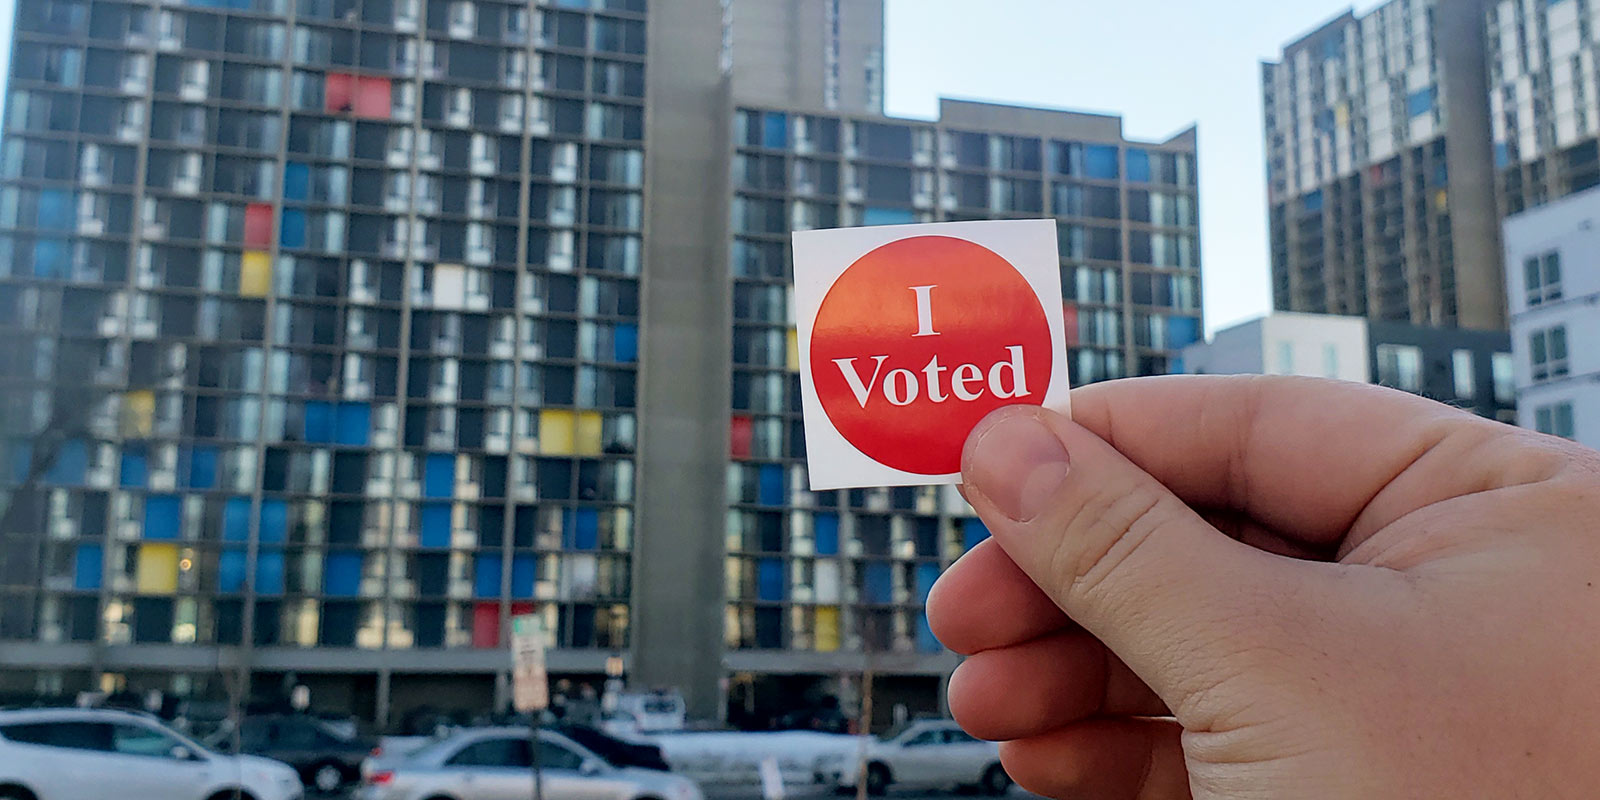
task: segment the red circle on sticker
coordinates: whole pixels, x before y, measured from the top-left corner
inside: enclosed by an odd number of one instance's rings
[[[821,406],[839,433],[863,453],[885,466],[917,475],[943,475],[958,472],[964,439],[986,414],[1004,405],[1042,405],[1052,379],[1053,351],[1048,319],[1033,287],[1011,263],[989,249],[966,240],[942,236],[921,236],[896,241],[867,253],[851,265],[831,287],[820,305],[810,341],[810,367]]]

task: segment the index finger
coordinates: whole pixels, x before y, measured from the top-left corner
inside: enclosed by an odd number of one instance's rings
[[[1235,510],[1274,530],[1312,544],[1326,545],[1371,532],[1423,505],[1506,481],[1506,459],[1486,456],[1485,447],[1516,430],[1416,396],[1376,386],[1310,378],[1267,376],[1173,376],[1109,382],[1076,389],[1071,396],[1074,421],[1094,432],[1196,509]]]

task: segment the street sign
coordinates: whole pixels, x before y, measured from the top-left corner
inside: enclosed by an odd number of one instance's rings
[[[512,653],[513,703],[516,711],[524,713],[544,711],[549,705],[549,693],[546,666],[546,635],[542,618],[536,615],[519,615],[512,619],[511,649]]]

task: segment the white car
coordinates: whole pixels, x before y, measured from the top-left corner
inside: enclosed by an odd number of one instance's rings
[[[253,756],[232,756],[215,753],[143,714],[101,709],[32,709],[0,711],[0,800],[235,800],[301,800],[304,791],[297,773],[285,764]]]
[[[468,730],[428,745],[399,760],[375,759],[363,768],[363,785],[355,794],[356,800],[525,800],[532,795],[533,782],[531,737],[528,728],[503,727]],[[551,731],[539,731],[542,790],[545,800],[705,800],[697,784],[681,776],[650,770],[612,767],[598,756],[564,736]]]
[[[1002,795],[1009,791],[1012,781],[1001,765],[998,744],[974,739],[951,720],[915,722],[877,738],[866,739],[862,753],[832,753],[818,758],[815,777],[818,783],[842,789],[854,789],[863,770],[869,794],[882,795],[892,786],[927,790],[976,787],[991,795]]]

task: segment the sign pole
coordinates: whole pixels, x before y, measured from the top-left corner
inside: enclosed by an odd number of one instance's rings
[[[513,702],[516,712],[530,714],[530,750],[534,800],[543,800],[542,767],[540,740],[543,713],[549,704],[548,678],[546,668],[546,635],[540,616],[530,614],[517,616],[512,619]]]

